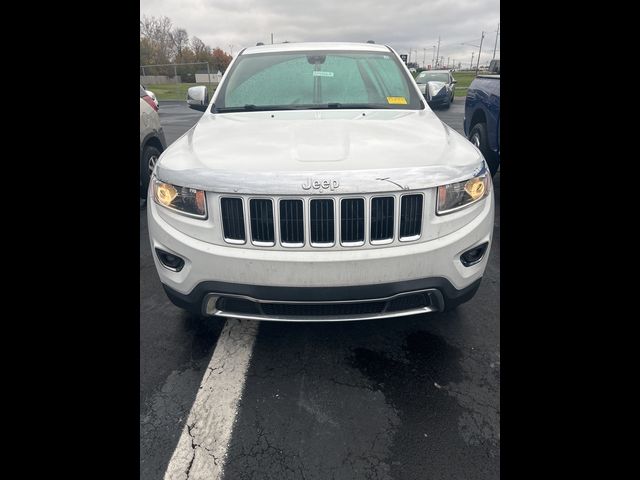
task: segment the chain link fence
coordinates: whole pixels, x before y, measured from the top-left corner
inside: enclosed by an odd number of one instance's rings
[[[203,85],[207,87],[210,98],[218,85],[223,74],[219,71],[214,71],[209,63],[205,62],[198,62],[194,63],[166,64],[140,66],[140,83],[148,90],[153,91],[159,102],[170,100],[175,100],[186,101],[187,93],[188,88],[198,85]]]

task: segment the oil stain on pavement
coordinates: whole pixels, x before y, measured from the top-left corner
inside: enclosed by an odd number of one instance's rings
[[[461,366],[462,354],[458,349],[449,345],[439,336],[423,331],[415,331],[407,336],[402,359],[393,359],[381,352],[361,348],[355,349],[352,364],[377,386],[398,413],[400,420],[400,426],[395,433],[391,456],[391,478],[398,479],[431,478],[498,478],[497,462],[489,462],[484,472],[478,470],[478,466],[486,464],[486,457],[495,459],[499,450],[499,435],[493,428],[494,423],[484,417],[487,412],[473,410],[472,405],[466,406],[458,401],[457,397],[466,395],[458,387],[466,380]]]
[[[451,318],[445,313],[413,318],[343,324],[261,324],[224,471],[226,479],[434,479],[499,478],[499,379],[494,368],[500,357],[450,345],[436,330],[450,328]]]

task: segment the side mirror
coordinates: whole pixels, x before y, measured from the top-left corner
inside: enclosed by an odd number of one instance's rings
[[[457,80],[454,80],[450,83],[455,84],[457,83]]]
[[[206,111],[209,103],[208,92],[206,86],[195,86],[189,88],[187,94],[187,103],[190,108],[201,111]]]

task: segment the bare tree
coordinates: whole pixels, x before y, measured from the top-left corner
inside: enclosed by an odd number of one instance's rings
[[[172,31],[171,36],[173,43],[174,53],[176,57],[182,57],[184,49],[189,47],[189,37],[186,29],[181,28],[177,28]]]
[[[210,55],[211,48],[202,41],[202,40],[195,36],[193,36],[191,42],[191,48],[194,54],[197,62],[208,61],[209,53]]]
[[[154,63],[167,63],[171,61],[173,45],[172,34],[172,22],[167,16],[159,17],[160,18],[143,16],[142,20],[140,20],[140,34],[143,39],[146,39],[151,48],[151,56],[150,60]]]

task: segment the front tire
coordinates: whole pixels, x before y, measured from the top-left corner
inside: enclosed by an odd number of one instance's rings
[[[140,189],[140,198],[146,199],[148,191],[151,175],[161,153],[155,146],[147,145],[144,149],[141,159],[140,168],[140,180],[141,184]]]
[[[470,131],[468,139],[480,150],[488,164],[492,176],[494,176],[498,169],[499,163],[497,156],[489,147],[488,142],[488,137],[486,124],[481,122],[482,123],[476,123]]]

